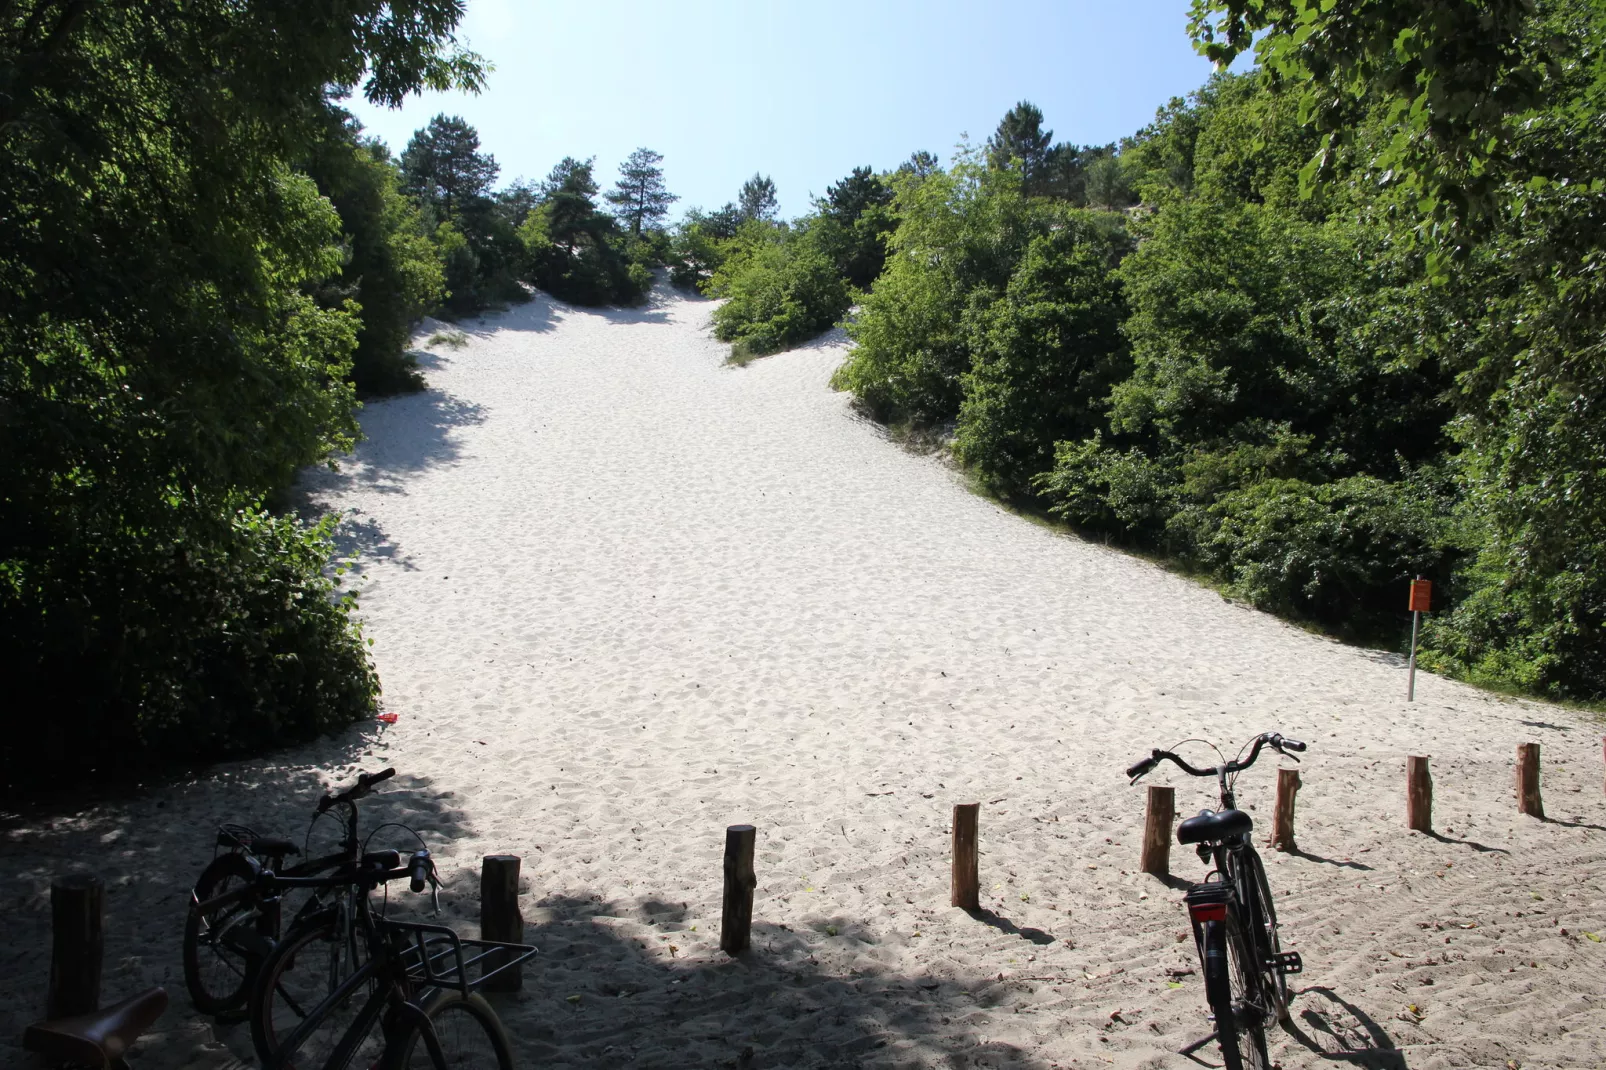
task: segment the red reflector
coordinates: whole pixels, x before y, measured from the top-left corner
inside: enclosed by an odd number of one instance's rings
[[[1195,922],[1218,921],[1224,921],[1226,917],[1227,907],[1226,903],[1199,903],[1190,905],[1189,909],[1191,917]]]

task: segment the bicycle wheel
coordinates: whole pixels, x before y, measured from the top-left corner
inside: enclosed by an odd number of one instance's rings
[[[509,1041],[501,1022],[494,1010],[482,996],[474,992],[466,996],[456,990],[442,990],[423,1007],[432,1024],[441,1048],[442,1061],[436,1062],[420,1029],[414,1029],[403,1043],[400,1061],[390,1064],[397,1070],[514,1070]]]
[[[322,1070],[344,1035],[357,1019],[373,991],[372,983],[358,986],[337,1003],[328,1007],[304,1042],[280,1064],[274,1061],[284,1043],[358,967],[348,928],[333,914],[290,933],[263,963],[250,1001],[249,1014],[253,1043],[263,1067],[278,1066],[283,1070]],[[377,1016],[346,1065],[366,1068],[377,1064],[384,1050],[382,1030]]]
[[[1250,905],[1248,928],[1259,941],[1256,958],[1261,978],[1261,990],[1271,1003],[1270,1011],[1280,1021],[1287,1022],[1290,1016],[1286,977],[1279,965],[1281,952],[1277,918],[1264,866],[1254,848],[1245,845],[1237,861],[1244,878],[1241,892],[1248,897],[1244,900]]]
[[[1204,968],[1207,999],[1215,1019],[1218,1041],[1226,1070],[1269,1070],[1271,1064],[1266,1051],[1263,1016],[1258,1004],[1257,979],[1249,963],[1246,937],[1233,909],[1229,908],[1227,921],[1205,922],[1204,945]]]
[[[206,1014],[221,1015],[244,1005],[263,957],[262,949],[270,945],[260,930],[264,924],[257,895],[247,895],[228,905],[202,912],[196,904],[251,886],[256,874],[248,859],[236,853],[220,855],[205,868],[197,882],[185,925],[182,958],[186,986],[196,1010]]]

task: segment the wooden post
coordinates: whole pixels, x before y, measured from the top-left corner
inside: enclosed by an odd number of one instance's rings
[[[487,855],[482,858],[481,895],[481,939],[522,944],[524,924],[518,901],[521,860],[518,855]],[[488,991],[519,991],[522,987],[522,966],[515,966],[491,978],[482,985]],[[498,968],[512,957],[507,951],[491,951],[483,961],[482,976]]]
[[[1429,768],[1429,758],[1425,756],[1409,756],[1407,760],[1407,824],[1410,829],[1425,833],[1432,833],[1432,783]]]
[[[732,956],[749,949],[754,892],[756,879],[754,871],[755,827],[747,824],[728,826],[723,863],[724,885],[720,940],[720,948]]]
[[[52,954],[47,993],[46,1019],[54,1019],[98,1011],[103,957],[103,927],[104,886],[99,879],[90,874],[64,876],[51,883],[52,924]]]
[[[951,887],[951,905],[972,911],[979,910],[979,881],[978,848],[979,803],[955,804],[953,811]]]
[[[1541,819],[1544,817],[1540,786],[1540,745],[1536,743],[1523,743],[1518,745],[1517,780],[1518,807],[1521,813]]]
[[[1297,852],[1294,829],[1295,809],[1295,798],[1301,785],[1300,773],[1297,769],[1281,768],[1278,772],[1277,794],[1273,828],[1270,844],[1274,849],[1286,852]]]
[[[1139,865],[1143,872],[1159,876],[1169,875],[1169,851],[1175,816],[1174,801],[1174,787],[1150,785],[1147,790],[1147,807],[1144,837]]]

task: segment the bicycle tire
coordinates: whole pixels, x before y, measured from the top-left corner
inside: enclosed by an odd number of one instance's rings
[[[1252,980],[1242,966],[1242,930],[1234,920],[1204,922],[1202,962],[1207,1000],[1215,1021],[1218,1042],[1225,1070],[1269,1070],[1271,1065],[1266,1050],[1263,1024],[1253,1010]],[[1229,919],[1235,917],[1229,909]]]
[[[1260,974],[1256,961],[1256,946],[1242,922],[1240,905],[1235,903],[1229,906],[1225,929],[1226,942],[1230,961],[1231,1013],[1240,1063],[1244,1070],[1271,1070],[1265,1035],[1266,1015],[1262,1006],[1265,997],[1260,990]]]
[[[1286,1022],[1290,1020],[1289,1001],[1286,976],[1279,965],[1281,952],[1278,922],[1264,865],[1253,847],[1245,845],[1240,861],[1248,878],[1246,883],[1251,899],[1250,915],[1252,932],[1259,940],[1258,959],[1262,993],[1269,996],[1273,1004],[1271,1010],[1278,1021]]]
[[[222,1015],[245,1005],[263,957],[240,947],[226,938],[231,928],[248,923],[258,933],[264,923],[258,898],[253,895],[207,913],[197,909],[197,904],[254,882],[256,872],[248,860],[237,853],[226,853],[209,863],[195,884],[185,926],[182,960],[186,986],[195,1008],[203,1014]]]
[[[370,987],[359,987],[326,1015],[320,1027],[289,1060],[275,1062],[283,1043],[307,1015],[359,967],[352,959],[347,930],[332,913],[309,924],[293,929],[263,962],[250,999],[248,1014],[253,1044],[262,1065],[290,1070],[321,1070],[369,995]],[[352,1056],[367,1059],[356,1064],[366,1066],[377,1062],[384,1047],[378,1028]]]
[[[424,1010],[435,1029],[445,1058],[445,1067],[437,1067],[419,1028],[412,1029],[400,1047],[399,1057],[388,1064],[394,1070],[513,1070],[511,1047],[503,1025],[490,1004],[478,993],[463,994],[459,990],[442,990],[425,1005]]]

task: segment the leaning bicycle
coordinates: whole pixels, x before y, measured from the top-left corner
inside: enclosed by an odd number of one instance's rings
[[[1222,762],[1212,767],[1195,767],[1171,751],[1158,749],[1126,770],[1133,783],[1167,760],[1194,777],[1217,777],[1221,806],[1183,821],[1177,829],[1178,843],[1195,846],[1201,860],[1214,867],[1203,882],[1193,885],[1185,897],[1216,1032],[1188,1046],[1181,1054],[1189,1054],[1213,1040],[1219,1043],[1226,1070],[1270,1069],[1265,1032],[1270,1023],[1289,1019],[1287,977],[1303,970],[1299,954],[1281,950],[1278,923],[1265,869],[1251,842],[1252,818],[1236,808],[1235,789],[1237,775],[1254,764],[1265,746],[1296,762],[1293,752],[1305,752],[1307,744],[1271,732],[1255,736],[1231,762],[1217,751]]]
[[[278,945],[263,964],[249,1004],[252,1032],[265,1066],[272,1070],[346,1070],[353,1067],[405,1070],[512,1070],[511,1049],[503,1027],[489,1003],[476,990],[488,979],[518,966],[536,952],[533,946],[463,938],[446,926],[392,920],[369,904],[373,892],[390,881],[406,876],[414,893],[438,884],[429,850],[420,848],[403,864],[397,851],[365,854],[356,875],[355,922],[368,950],[363,964],[330,988],[316,982],[316,972],[296,968],[296,962],[338,936],[332,930],[309,927]],[[280,887],[321,887],[329,878],[282,878]]]
[[[223,1016],[243,1009],[251,992],[260,966],[286,932],[293,932],[312,917],[327,912],[331,897],[339,895],[344,882],[330,882],[300,906],[287,927],[282,922],[282,899],[262,877],[268,873],[289,877],[344,874],[348,882],[362,853],[356,802],[370,794],[374,786],[396,775],[393,767],[374,774],[362,774],[351,789],[321,798],[311,824],[330,813],[339,813],[343,832],[339,851],[286,866],[287,859],[303,852],[289,839],[262,835],[247,826],[226,823],[217,829],[216,845],[221,851],[203,871],[192,890],[183,941],[182,960],[186,983],[193,1004],[200,1012]]]

